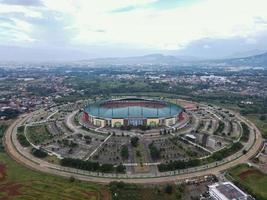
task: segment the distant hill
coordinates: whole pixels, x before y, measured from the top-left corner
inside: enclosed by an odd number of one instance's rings
[[[265,50],[254,49],[252,50],[237,52],[235,53],[230,55],[230,56],[225,57],[225,59],[230,58],[228,59],[240,58],[249,57],[262,54],[266,52]]]
[[[225,63],[231,65],[240,65],[254,67],[260,67],[267,68],[267,52],[265,53],[253,56],[246,57],[240,58],[236,58],[232,59],[224,60]]]
[[[164,64],[178,64],[194,60],[198,60],[197,59],[193,57],[181,56],[175,56],[159,54],[150,54],[148,55],[132,57],[117,57],[103,58],[99,58],[87,60],[83,60],[80,62],[87,62],[93,64],[113,64],[118,65],[123,64],[136,65],[140,64],[141,65],[145,65]]]
[[[85,64],[86,66],[90,65],[92,66],[113,65],[133,65],[137,66],[148,65],[166,65],[173,66],[171,65],[188,66],[194,66],[203,67],[207,66],[212,67],[246,67],[253,68],[258,67],[267,68],[267,52],[261,54],[247,57],[235,58],[218,59],[210,60],[201,60],[194,57],[182,56],[175,56],[159,54],[153,54],[141,56],[131,57],[119,57],[101,58],[82,60],[74,63]]]

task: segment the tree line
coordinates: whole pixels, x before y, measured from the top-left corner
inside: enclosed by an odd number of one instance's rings
[[[202,165],[218,161],[220,161],[229,156],[235,153],[243,148],[243,146],[240,142],[236,142],[231,145],[231,147],[227,148],[225,148],[212,154],[212,155],[204,159],[193,159],[186,161],[179,160],[177,161],[172,161],[168,163],[163,163],[157,166],[160,172],[169,171],[179,170],[188,168],[192,167],[196,167]]]
[[[107,173],[125,173],[126,168],[121,164],[116,166],[111,164],[99,164],[98,162],[86,161],[79,159],[67,158],[63,158],[60,163],[62,166],[75,168],[78,169],[89,171]]]

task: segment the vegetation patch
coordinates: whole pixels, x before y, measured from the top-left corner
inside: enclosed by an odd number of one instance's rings
[[[19,165],[8,157],[5,153],[0,153],[0,170],[6,174],[4,180],[0,182],[0,199],[11,200],[11,199],[30,200],[36,199],[41,200],[53,199],[68,200],[110,200],[109,190],[104,186],[96,184],[82,182],[74,179],[75,178],[70,179],[54,176],[39,172],[32,171]]]
[[[267,138],[267,122],[266,115],[261,115],[253,114],[255,115],[251,115],[245,116],[254,123],[261,132],[264,138]]]
[[[31,151],[34,156],[40,158],[44,158],[48,156],[48,155],[44,150],[40,149],[32,148],[32,151]]]
[[[133,148],[133,150],[134,156],[133,154],[134,160],[138,165],[134,167],[134,169],[136,173],[140,173],[149,172],[149,166],[143,164],[146,162],[147,162],[147,157],[145,148],[144,144],[140,143],[138,143],[136,147]]]
[[[0,164],[0,182],[4,181],[6,176],[6,166],[4,164]]]
[[[165,164],[163,163],[159,165],[158,166],[159,171],[163,172],[166,171],[171,171],[184,169],[192,167],[196,167],[202,165],[218,161],[220,161],[229,156],[235,153],[243,148],[243,146],[241,143],[237,142],[231,145],[231,147],[227,148],[225,148],[212,154],[212,155],[206,158],[201,160],[199,159],[192,159],[188,161],[176,161],[170,162]]]
[[[219,125],[217,129],[215,130],[214,134],[217,135],[221,133],[222,133],[223,129],[224,131],[225,124],[221,121],[219,121]]]
[[[123,160],[127,160],[129,156],[129,152],[128,147],[124,145],[121,149],[121,156]]]
[[[112,195],[112,200],[173,200],[182,199],[184,195],[185,187],[184,185],[165,185],[155,186],[145,187],[138,185],[132,184],[128,184],[121,182],[111,182],[109,185],[110,190]]]
[[[20,144],[24,147],[29,147],[30,145],[30,144],[27,139],[23,133],[19,133],[21,134],[17,134],[17,138]]]
[[[267,175],[256,169],[245,164],[243,164],[235,167],[229,170],[228,178],[234,182],[237,185],[245,190],[254,197],[258,200],[263,200],[267,199]]]
[[[247,124],[243,122],[241,122],[241,125],[243,132],[242,131],[241,141],[246,142],[248,142],[249,138],[250,131],[249,128]]]
[[[50,133],[45,125],[39,125],[37,126],[33,126],[27,127],[27,136],[32,143],[36,145],[40,144],[48,140],[53,138],[52,134]]]
[[[60,164],[63,166],[75,168],[83,170],[98,172],[109,173],[125,173],[125,167],[121,165],[115,166],[111,164],[102,164],[102,165],[97,162],[88,161],[84,161],[79,159],[67,158],[63,158],[65,159],[62,159]]]
[[[2,138],[4,135],[5,130],[7,129],[7,125],[5,124],[0,124],[0,152],[3,152],[4,150],[4,146],[2,140]]]
[[[150,154],[152,159],[155,160],[159,159],[160,157],[160,150],[152,143],[150,143],[149,146]]]

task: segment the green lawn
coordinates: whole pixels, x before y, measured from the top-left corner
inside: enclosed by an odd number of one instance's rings
[[[171,189],[171,192],[166,192],[166,185],[152,186],[143,187],[139,185],[120,183],[122,182],[115,182],[110,184],[110,188],[112,196],[112,200],[176,200],[183,199],[185,187],[181,185],[170,185]]]
[[[235,167],[229,170],[229,176],[228,174],[229,179],[233,181],[235,183],[242,188],[243,188],[249,193],[254,196],[257,200],[260,200],[267,199],[267,175],[256,169],[245,164],[243,164]]]
[[[29,170],[18,164],[14,161],[9,158],[5,153],[0,153],[0,199],[8,199],[31,200],[45,200],[49,199],[54,200],[81,200],[85,199],[94,200],[108,200],[110,195],[107,187],[101,185],[88,183],[75,180],[67,179]]]
[[[140,143],[139,142],[138,146],[133,148],[134,157],[134,161],[139,164],[137,165],[139,166],[135,166],[134,168],[136,173],[142,173],[147,172],[149,171],[149,167],[142,164],[147,162],[147,160],[144,144]]]
[[[43,142],[52,138],[52,134],[48,131],[46,126],[44,125],[36,125],[38,126],[33,126],[27,127],[27,129],[26,131],[28,139],[34,144],[37,145],[42,143]]]
[[[7,127],[7,125],[5,124],[0,124],[0,152],[4,151],[4,147],[1,139],[2,138]]]
[[[258,128],[261,132],[263,136],[267,137],[267,120],[261,120],[258,118],[262,115],[260,115],[254,114],[256,115],[251,115],[245,116],[254,123]]]

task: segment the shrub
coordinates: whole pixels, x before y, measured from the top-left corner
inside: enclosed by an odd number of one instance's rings
[[[30,145],[30,144],[26,138],[24,134],[17,134],[17,138],[20,144],[24,147],[29,147]]]
[[[127,160],[129,156],[129,152],[127,146],[123,146],[121,150],[121,155],[122,159],[126,160],[126,158]]]
[[[139,138],[137,137],[132,137],[131,140],[131,144],[133,147],[137,147],[138,146]]]
[[[165,193],[172,194],[173,190],[173,186],[168,184],[168,185],[165,186]]]
[[[42,149],[38,149],[34,148],[32,150],[32,154],[36,157],[41,158],[45,158],[48,154],[44,151]]]

